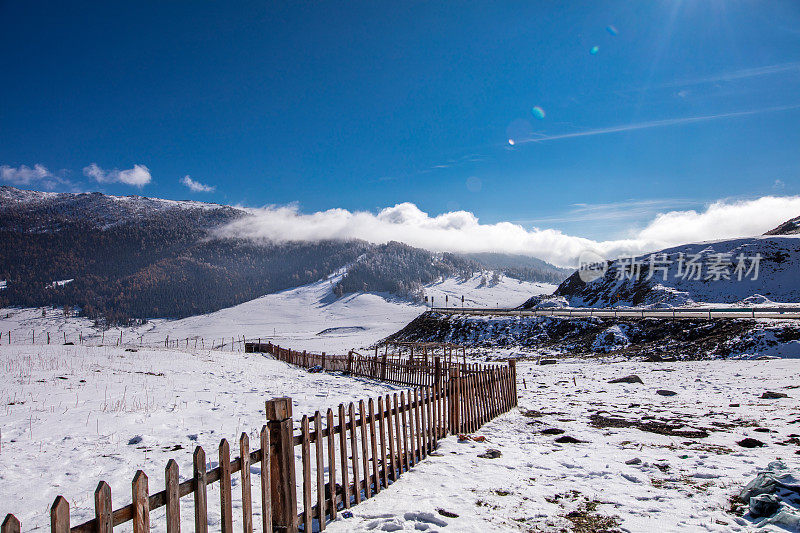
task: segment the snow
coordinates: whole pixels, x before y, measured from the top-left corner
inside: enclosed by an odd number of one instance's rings
[[[283,346],[329,353],[345,353],[349,350],[366,347],[397,331],[425,310],[425,306],[388,294],[354,293],[336,299],[331,290],[341,277],[341,271],[324,280],[261,297],[217,312],[176,320],[154,319],[142,326],[126,328],[112,328],[104,333],[104,339],[117,339],[122,332],[123,341],[161,347],[166,336],[172,339],[203,338],[205,346],[209,341],[219,345],[223,336],[229,349],[231,337],[263,338]],[[13,340],[29,342],[32,329],[43,338],[46,331],[56,338],[77,343],[80,332],[93,343],[100,343],[101,334],[92,321],[78,317],[65,318],[60,310],[48,310],[45,318],[41,317],[41,309],[0,309],[0,332],[12,331]],[[429,286],[425,291],[435,295],[450,294],[464,294],[468,303],[483,307],[489,301],[520,303],[534,291],[551,291],[553,286],[505,278],[495,286],[479,287],[480,275],[464,281],[451,278]]]
[[[609,327],[598,335],[593,343],[592,348],[595,352],[607,352],[630,345],[630,341],[623,329],[627,329],[625,324],[616,324]]]
[[[549,531],[572,527],[569,516],[576,520],[584,513],[597,520],[617,517],[623,531],[749,531],[756,519],[729,514],[729,500],[772,460],[781,459],[787,464],[797,464],[799,446],[786,443],[789,435],[798,432],[800,421],[796,408],[798,363],[788,360],[752,361],[704,361],[684,363],[654,363],[575,360],[540,367],[525,361],[518,364],[520,407],[488,423],[477,433],[486,437],[487,443],[458,442],[452,437],[441,442],[440,456],[428,458],[386,491],[352,509],[354,518],[338,520],[327,527],[330,532],[359,531],[408,531],[431,528],[464,532],[507,531]],[[588,417],[595,414],[641,422],[669,421],[687,430],[708,429],[707,438],[662,435],[633,428],[593,427]],[[607,384],[610,379],[636,373],[645,384]],[[735,444],[747,436],[766,442],[763,448],[748,449]],[[766,390],[787,392],[791,398],[765,401],[758,397]],[[476,457],[488,448],[500,449],[502,457],[490,460]],[[565,434],[583,442],[560,444],[554,441]],[[654,393],[659,388],[678,392],[667,398]],[[564,434],[548,435],[542,429],[562,429]],[[431,516],[448,524],[434,524],[425,518]],[[458,515],[457,519],[444,516],[437,509]],[[765,531],[786,531],[768,526]]]
[[[59,493],[69,500],[73,524],[93,518],[92,496],[99,479],[109,482],[117,504],[130,502],[130,481],[138,468],[149,474],[151,491],[163,486],[163,471],[170,457],[177,461],[184,480],[191,471],[192,448],[202,445],[212,466],[216,466],[217,447],[221,438],[229,439],[234,457],[240,432],[248,432],[251,443],[258,444],[258,433],[265,422],[264,401],[275,396],[292,396],[295,421],[316,411],[337,407],[339,403],[376,396],[394,389],[384,384],[329,374],[312,374],[257,354],[201,350],[145,349],[133,352],[111,347],[13,345],[0,347],[0,407],[0,516],[14,512],[26,531],[49,524],[48,508]],[[182,514],[186,531],[192,528],[192,512]],[[164,530],[163,513],[152,521]],[[209,494],[209,502],[219,498]]]
[[[149,212],[172,208],[195,209],[216,209],[229,207],[225,205],[195,201],[177,200],[171,200],[134,195],[124,196],[116,196],[97,193],[61,193],[27,190],[6,186],[0,186],[0,199],[11,201],[22,204],[37,204],[57,200],[64,201],[73,200],[77,198],[88,198],[97,197],[106,198],[135,211],[144,212]]]
[[[800,270],[800,235],[788,236],[767,236],[716,241],[685,245],[655,252],[652,256],[656,262],[652,277],[648,279],[651,255],[637,257],[635,262],[641,270],[639,284],[635,278],[618,279],[618,268],[629,274],[632,269],[631,258],[618,259],[613,262],[604,276],[589,282],[585,286],[575,287],[567,297],[571,307],[627,307],[632,305],[662,307],[690,306],[707,304],[716,306],[735,305],[751,307],[793,304],[800,302],[800,286],[797,281]],[[694,270],[687,276],[687,266],[678,262],[678,255],[682,253],[687,260],[700,256],[702,265],[699,278]],[[752,257],[759,256],[758,271],[742,271],[740,280],[736,268],[740,254],[745,259],[744,266],[749,269],[753,264]],[[723,276],[719,280],[711,266],[720,253],[726,258]],[[664,270],[656,270],[665,253],[670,259]],[[650,290],[645,293],[643,285],[650,285]]]
[[[465,307],[506,307],[511,308],[519,306],[532,296],[550,294],[556,290],[556,285],[546,283],[522,281],[517,279],[502,276],[499,282],[495,284],[491,283],[492,272],[483,272],[474,275],[466,280],[451,278],[426,286],[424,291],[426,295],[434,298],[434,307],[445,307],[445,296],[448,297],[447,307],[461,307],[461,298],[463,294]],[[486,284],[481,286],[485,278]]]
[[[0,290],[5,289],[7,286],[7,281],[5,280],[0,280]]]
[[[576,519],[614,524],[626,531],[748,531],[756,519],[729,514],[729,500],[773,460],[796,465],[800,448],[790,436],[799,432],[797,360],[724,360],[652,363],[607,358],[559,360],[558,364],[539,366],[530,361],[518,362],[520,406],[480,428],[486,443],[444,438],[438,451],[377,496],[353,508],[353,518],[340,518],[328,526],[329,531],[449,530],[471,532],[569,529]],[[286,394],[294,399],[295,417],[393,390],[389,385],[322,373],[311,374],[257,354],[196,349],[137,348],[135,352],[115,347],[42,345],[44,330],[56,339],[75,340],[80,330],[96,343],[100,334],[89,320],[49,310],[43,318],[40,309],[3,309],[0,313],[0,368],[0,516],[13,511],[27,530],[47,526],[49,506],[58,493],[69,498],[74,523],[92,517],[92,494],[99,478],[110,483],[117,505],[130,502],[130,482],[137,468],[148,472],[152,492],[163,484],[163,469],[169,457],[177,459],[184,480],[191,469],[191,448],[202,444],[213,468],[220,437],[229,439],[234,450],[240,432],[247,431],[253,443],[264,420],[264,400]],[[143,333],[143,343],[157,345],[163,338],[260,336],[297,349],[336,352],[367,345],[400,328],[425,308],[386,295],[356,294],[337,299],[330,294],[335,278],[264,297],[216,313],[174,321],[154,320],[138,328],[113,329],[104,333],[107,341],[122,333],[127,342]],[[497,297],[513,298],[517,281],[505,279],[494,288],[472,281],[446,280],[427,289],[432,294],[462,294],[480,306]],[[708,433],[708,437],[658,434],[641,429],[656,427]],[[608,384],[612,378],[638,374],[645,384]],[[743,448],[736,443],[747,436],[765,442],[764,448]],[[609,342],[625,342],[622,327],[605,335]],[[489,447],[503,452],[497,460],[476,457]],[[759,398],[764,391],[784,392],[789,398],[770,400]],[[181,516],[187,530],[192,528],[191,500]],[[159,532],[164,528],[163,508],[150,519]],[[211,506],[212,530],[218,527],[217,505]],[[514,351],[492,348],[492,356],[514,355]],[[235,497],[234,522],[240,524],[240,508]],[[217,487],[212,486],[208,501],[218,501]],[[658,395],[661,388],[677,392],[674,396]],[[565,435],[581,442],[557,443]],[[26,344],[35,329],[37,346]],[[258,486],[258,470],[254,467],[254,487]],[[9,329],[15,343],[6,344]]]

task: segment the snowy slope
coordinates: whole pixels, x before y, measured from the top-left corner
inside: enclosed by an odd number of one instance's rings
[[[451,278],[426,286],[424,291],[427,296],[434,298],[433,305],[437,307],[446,307],[445,296],[447,296],[447,307],[462,307],[461,298],[463,294],[465,307],[518,307],[532,295],[551,294],[557,287],[553,284],[523,281],[503,276],[497,284],[491,282],[492,272],[478,273],[466,280]],[[482,285],[485,280],[486,284]]]
[[[424,311],[426,307],[386,294],[354,293],[336,299],[331,290],[341,277],[341,271],[325,280],[269,295],[212,313],[175,320],[155,319],[138,328],[113,328],[105,332],[102,339],[116,339],[122,334],[124,343],[159,345],[168,336],[173,339],[202,338],[204,343],[225,344],[230,350],[231,337],[267,338],[278,344],[298,349],[341,353],[368,346],[400,329]],[[50,309],[44,319],[40,309],[12,309],[0,309],[0,331],[5,335],[11,330],[13,342],[30,342],[32,331],[38,336],[37,343],[45,342],[46,332],[50,332],[53,342],[66,340],[77,343],[80,332],[94,343],[100,343],[100,333],[90,320],[77,317],[65,319],[60,311]],[[530,293],[551,292],[554,286],[505,278],[497,284],[480,287],[481,274],[467,280],[448,279],[425,288],[426,293],[435,296],[435,304],[444,304],[444,294],[459,298],[464,293],[466,305],[477,306],[496,305],[516,305]]]
[[[710,303],[715,304],[765,305],[800,302],[800,239],[796,236],[765,236],[756,238],[735,239],[686,245],[655,252],[653,262],[650,255],[637,257],[633,262],[629,257],[612,261],[604,276],[587,283],[581,280],[577,272],[560,285],[556,294],[567,298],[570,305],[577,307],[654,306],[681,306]],[[699,258],[700,270],[688,270],[689,258]],[[711,268],[721,256],[723,265],[719,270]],[[744,259],[740,277],[737,270],[740,254]],[[622,275],[639,269],[639,277]],[[750,270],[757,255],[758,271]],[[684,263],[679,262],[683,253]]]

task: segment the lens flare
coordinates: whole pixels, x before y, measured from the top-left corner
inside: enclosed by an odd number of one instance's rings
[[[612,25],[610,25],[606,27],[607,32],[613,36],[617,36],[618,34],[618,30]]]
[[[590,50],[590,54],[595,55],[599,52],[599,46],[593,46]]]
[[[544,119],[546,115],[544,109],[539,106],[534,106],[531,111],[534,117],[540,120]]]
[[[526,119],[518,118],[511,122],[506,129],[506,137],[509,141],[509,144],[513,146],[517,144],[523,143],[532,138],[534,134],[534,129],[530,122]]]

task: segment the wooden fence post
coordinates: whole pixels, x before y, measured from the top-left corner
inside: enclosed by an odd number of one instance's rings
[[[512,394],[512,401],[511,406],[515,408],[518,404],[517,382],[516,365],[516,359],[509,359],[509,365],[511,382]]]
[[[293,436],[292,405],[291,398],[286,397],[272,399],[266,402],[266,414],[270,436],[270,441],[275,447],[275,452],[272,457],[271,472],[273,528],[279,533],[289,532],[293,533],[298,531],[295,466]]]
[[[21,526],[19,520],[12,514],[8,514],[5,518],[0,529],[1,533],[20,533]]]
[[[149,510],[149,496],[148,479],[144,471],[138,470],[133,479],[132,484],[133,523],[134,533],[149,533],[150,529]]]
[[[197,446],[193,455],[193,471],[195,483],[194,497],[195,511],[195,533],[208,533],[207,507],[207,492],[206,469],[206,458],[205,453],[202,447]]]
[[[222,439],[218,448],[219,467],[220,475],[219,484],[220,492],[221,528],[222,533],[233,533],[232,512],[232,479],[230,455],[230,447],[227,439]]]
[[[347,369],[348,374],[351,374],[352,372],[353,355],[353,351],[352,350],[348,352],[348,356]]]
[[[322,352],[321,355],[321,367],[323,371],[326,369],[326,352]]]
[[[61,496],[57,496],[51,508],[50,514],[51,520],[51,533],[70,533],[70,514],[69,505],[66,499]]]
[[[178,466],[174,459],[170,459],[165,469],[166,516],[167,523],[166,526],[167,533],[180,533],[179,474]]]
[[[252,510],[251,482],[250,475],[250,457],[249,438],[247,432],[242,432],[239,441],[241,469],[240,468],[242,503],[243,533],[252,533],[253,529]]]
[[[110,486],[104,481],[100,481],[96,489],[94,497],[95,503],[96,533],[113,533],[112,518],[112,499]]]
[[[320,412],[316,411],[314,417],[315,444],[317,493],[317,515],[319,523],[319,531],[325,530],[326,510],[325,485],[324,476],[324,456],[322,424],[322,418]]]
[[[271,466],[270,439],[268,427],[263,425],[260,434],[261,456],[261,493],[262,515],[262,533],[272,533],[273,529],[271,489]]]
[[[351,503],[351,495],[349,479],[348,466],[347,439],[347,423],[345,413],[345,409],[343,404],[339,404],[338,413],[338,419],[340,427],[340,442],[341,470],[344,508],[349,510]]]
[[[450,400],[451,426],[451,434],[457,435],[461,430],[461,401],[460,370],[458,367],[452,367],[450,371],[451,395]]]
[[[327,412],[326,420],[328,433],[327,438],[328,464],[329,465],[328,472],[329,477],[328,488],[330,495],[330,505],[329,505],[331,520],[336,520],[336,509],[337,505],[336,500],[337,495],[336,484],[336,462],[334,430],[335,428],[333,411],[329,408]]]
[[[313,506],[312,495],[311,470],[310,449],[310,433],[308,416],[304,415],[301,420],[301,429],[302,481],[303,489],[302,493],[303,501],[302,511],[304,531],[311,531],[313,521],[312,510]]]
[[[387,364],[387,356],[385,353],[382,357],[380,380],[385,380],[386,378]]]

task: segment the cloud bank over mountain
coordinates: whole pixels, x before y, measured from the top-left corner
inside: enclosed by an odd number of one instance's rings
[[[382,243],[394,240],[436,251],[469,252],[500,252],[535,256],[559,266],[575,266],[581,252],[592,250],[608,258],[645,253],[671,246],[700,241],[759,235],[788,219],[800,215],[800,196],[767,196],[756,199],[731,201],[721,200],[707,205],[704,210],[669,211],[656,215],[643,229],[631,230],[629,238],[603,241],[591,240],[552,229],[528,228],[509,222],[483,224],[472,212],[455,211],[433,216],[420,210],[415,204],[406,202],[382,209],[378,213],[332,209],[311,213],[302,213],[297,205],[273,206],[250,210],[254,216],[235,221],[217,232],[220,237],[276,241],[310,241],[328,239],[362,239],[369,242]]]

